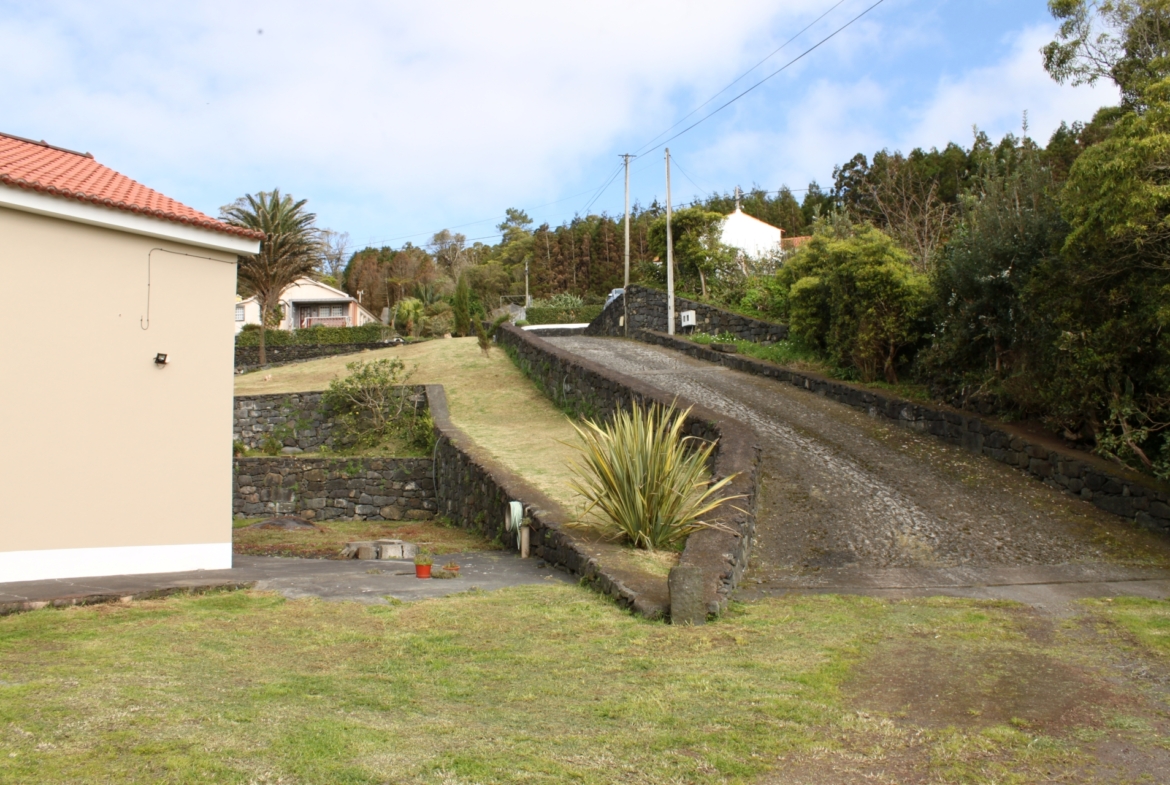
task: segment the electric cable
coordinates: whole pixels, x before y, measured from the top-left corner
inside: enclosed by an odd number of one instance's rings
[[[600,189],[596,193],[581,212],[587,214],[588,210],[607,189],[622,171],[623,169],[623,165],[619,165],[612,175]]]
[[[713,102],[717,98],[781,51],[845,2],[847,0],[839,0],[836,3],[769,54],[715,94],[705,102],[696,107],[673,124],[650,140],[644,147],[651,144],[663,135],[669,132],[706,106]]]
[[[682,136],[804,58],[865,16],[885,1],[878,0],[828,35],[779,68],[674,135],[648,149],[646,147],[694,114],[776,54],[842,4],[845,0],[841,0],[754,66],[698,107],[644,145],[633,157],[640,158]],[[535,210],[554,205],[588,193],[595,193],[582,212],[587,211],[605,192],[623,169],[621,164],[596,192],[586,191],[529,209]],[[435,234],[441,229],[434,232],[421,232],[398,236],[381,241],[368,243],[366,247],[390,243],[396,240]],[[444,228],[448,230],[475,225],[498,219],[498,216]],[[693,185],[698,186],[680,167],[680,171]],[[788,189],[794,193],[809,189]],[[499,234],[475,239],[485,239]],[[639,167],[638,172],[647,167]]]
[[[686,179],[702,193],[705,193],[707,190],[695,182],[694,178],[691,178],[678,162],[677,156],[673,155],[671,157],[672,163]]]
[[[705,121],[737,101],[766,82],[795,64],[852,25],[886,0],[877,1],[846,23],[787,63],[783,66],[757,82],[717,108],[677,133],[640,154],[644,155],[658,149],[685,134]]]

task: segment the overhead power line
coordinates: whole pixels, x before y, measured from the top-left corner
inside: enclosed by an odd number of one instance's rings
[[[615,171],[600,189],[595,193],[593,197],[585,206],[581,212],[587,214],[589,209],[606,190],[623,170],[623,165],[619,165]]]
[[[675,128],[744,78],[845,2],[840,0],[812,22],[754,66],[746,71],[709,99],[652,139],[634,157],[643,157],[685,134],[798,62],[865,16],[885,1],[878,0],[844,24],[788,62],[680,131],[652,147],[646,148],[664,134]],[[565,202],[589,193],[594,194],[581,212],[585,213],[603,195],[622,170],[620,165],[597,191],[585,191],[528,209],[533,211]],[[367,246],[385,245],[400,240],[433,235],[444,230],[463,228],[502,219],[498,216],[431,231],[401,235],[384,240],[367,242]],[[705,190],[680,168],[680,172],[700,191]],[[792,193],[803,192],[809,189],[788,189]],[[501,235],[497,234],[474,239],[478,240]],[[764,193],[781,193],[777,191]]]
[[[708,190],[701,186],[680,166],[676,155],[672,155],[672,162],[675,168],[693,185],[701,192],[705,192]]]
[[[681,124],[687,119],[714,101],[721,95],[777,54],[823,19],[847,0],[839,0],[836,3],[769,54],[716,93],[706,101],[695,108],[648,142],[644,147],[652,143]]]
[[[878,0],[849,21],[778,69],[735,96],[714,110],[667,139],[648,149],[644,149],[640,154],[643,155],[663,147],[670,142],[685,134],[705,121],[737,101],[766,82],[784,71],[833,38],[881,4],[886,0]]]

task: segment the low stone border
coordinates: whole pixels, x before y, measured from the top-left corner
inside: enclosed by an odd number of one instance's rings
[[[673,349],[699,359],[751,374],[781,380],[868,413],[872,416],[933,435],[943,441],[1018,468],[1047,484],[1074,494],[1111,513],[1133,520],[1144,528],[1170,535],[1170,495],[1153,480],[1134,473],[1111,472],[1073,452],[1053,449],[1005,429],[999,423],[951,409],[914,403],[811,373],[791,369],[744,355],[723,353],[685,339],[653,331],[638,331],[630,336],[641,341]]]
[[[570,411],[596,418],[606,418],[619,408],[627,408],[635,401],[691,408],[685,425],[691,435],[718,442],[712,468],[714,479],[736,475],[724,495],[744,497],[724,508],[721,529],[707,529],[691,536],[680,559],[680,566],[695,566],[702,570],[708,613],[722,612],[746,568],[755,532],[755,503],[758,461],[758,450],[753,432],[742,424],[704,407],[670,396],[631,377],[608,369],[560,349],[537,336],[511,325],[503,325],[497,334],[497,341],[512,353],[519,366],[558,405]]]
[[[589,325],[584,334],[595,335],[624,336],[627,332],[620,322],[626,311],[623,298],[629,297],[628,315],[630,332],[637,330],[665,330],[667,326],[667,292],[631,285],[625,294],[617,298]],[[712,334],[731,333],[739,339],[762,343],[771,343],[787,339],[789,333],[788,326],[755,319],[684,298],[675,297],[675,315],[684,310],[694,310],[696,314],[695,332]]]
[[[438,507],[434,488],[433,461],[425,458],[333,458],[252,457],[233,459],[233,517],[240,518],[295,514],[310,520],[321,521],[333,519],[368,520],[432,519]]]

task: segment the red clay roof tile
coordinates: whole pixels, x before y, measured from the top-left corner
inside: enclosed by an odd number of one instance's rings
[[[263,239],[262,233],[228,224],[210,217],[139,183],[95,161],[92,156],[55,147],[47,144],[0,133],[0,184],[11,186],[125,211],[250,239]]]

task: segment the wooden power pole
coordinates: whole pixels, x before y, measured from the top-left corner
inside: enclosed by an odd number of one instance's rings
[[[667,332],[670,336],[675,334],[675,303],[672,235],[671,221],[672,217],[670,177],[670,153],[668,147],[665,151],[666,171],[666,205],[667,281],[668,296],[667,303]]]
[[[629,175],[629,163],[632,156],[624,153],[625,179],[624,224],[624,266],[623,303],[623,319],[624,335],[628,337],[629,314],[628,309],[628,288],[630,284],[630,236]]]

